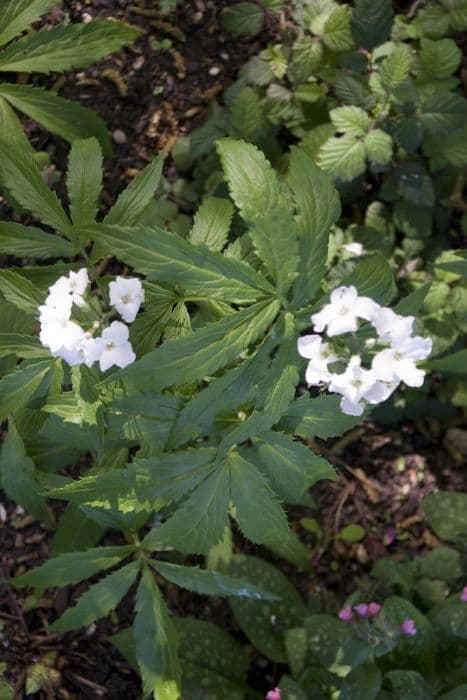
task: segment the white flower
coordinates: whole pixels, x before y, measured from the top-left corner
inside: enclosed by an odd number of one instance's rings
[[[372,404],[377,404],[383,402],[396,390],[400,383],[397,379],[390,382],[376,381],[374,385],[366,392],[365,396],[365,400]]]
[[[401,341],[409,337],[412,333],[413,324],[415,319],[413,316],[405,316],[399,315],[389,308],[385,307],[379,309],[377,313],[372,320],[372,324],[375,328],[378,334],[378,341]]]
[[[82,363],[86,364],[86,366],[91,367],[96,362],[100,360],[103,350],[103,345],[99,342],[100,338],[93,338],[90,333],[86,332],[79,345],[78,352]]]
[[[331,293],[330,302],[319,312],[311,316],[315,331],[322,332],[327,325],[327,332],[329,336],[334,336],[348,332],[358,330],[357,318],[362,318],[370,322],[380,309],[379,305],[368,297],[359,297],[356,288],[352,286],[347,287],[343,286],[336,289]]]
[[[59,309],[53,306],[43,306],[39,307],[40,313],[41,328],[39,337],[42,344],[50,349],[53,354],[59,352],[61,348],[71,349],[77,346],[83,337],[84,331],[79,325],[68,318],[70,314],[68,308]]]
[[[342,395],[341,408],[343,412],[352,415],[362,415],[364,408],[364,404],[361,399],[366,399],[373,389],[377,379],[373,371],[361,368],[361,358],[357,355],[352,356],[344,373],[337,375],[332,373],[329,390]]]
[[[331,374],[328,369],[328,364],[337,360],[337,357],[330,352],[328,343],[323,342],[322,338],[318,335],[307,335],[298,338],[298,351],[301,356],[310,360],[307,368],[305,377],[308,385],[314,385],[323,382],[327,382],[331,379]]]
[[[420,387],[424,382],[425,372],[416,367],[416,361],[424,359],[430,354],[432,347],[432,342],[430,338],[425,338],[418,336],[403,339],[394,343],[392,347],[382,350],[373,358],[372,369],[378,379],[387,382],[391,382],[395,380],[400,380],[409,386],[414,387]]]
[[[113,365],[117,365],[118,367],[122,368],[135,361],[136,356],[128,339],[129,335],[128,327],[124,324],[118,321],[114,321],[110,326],[103,331],[101,338],[95,340],[101,345],[101,353],[99,361],[101,371],[105,371]]]
[[[364,250],[362,244],[357,242],[353,242],[345,245],[344,246],[345,251],[354,256],[359,257],[363,254]]]
[[[83,296],[89,284],[89,276],[86,268],[82,268],[77,272],[70,271],[68,277],[62,276],[49,288],[49,295],[47,303],[56,304],[60,303],[60,300],[64,298],[68,295],[73,303],[80,307],[85,307],[86,303],[83,298]]]
[[[115,307],[117,311],[126,322],[131,322],[135,319],[141,304],[144,300],[144,292],[141,282],[138,278],[126,278],[117,276],[115,281],[110,282],[109,286],[110,300],[111,305]]]

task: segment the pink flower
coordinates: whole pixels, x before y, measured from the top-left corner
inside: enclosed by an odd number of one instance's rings
[[[360,617],[365,618],[368,616],[369,607],[367,603],[362,603],[355,606],[354,605],[354,609]]]
[[[368,606],[368,616],[371,617],[376,617],[380,614],[381,607],[378,603],[374,602],[370,602]]]
[[[345,622],[348,622],[352,620],[353,616],[352,608],[350,606],[342,608],[338,614],[339,619]]]
[[[269,691],[266,696],[266,700],[281,700],[281,690],[277,687]]]
[[[414,620],[410,619],[406,619],[402,624],[400,627],[400,630],[403,634],[407,635],[412,636],[416,635],[417,631],[415,625]]]
[[[462,591],[460,595],[460,598],[463,603],[467,603],[467,586],[465,586]]]

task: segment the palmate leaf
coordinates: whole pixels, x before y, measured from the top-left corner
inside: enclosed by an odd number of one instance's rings
[[[106,616],[115,609],[136,579],[140,568],[140,563],[135,561],[130,563],[107,576],[99,582],[91,586],[79,599],[75,606],[66,610],[64,614],[49,627],[52,632],[64,632],[87,626],[99,619]]]
[[[356,0],[351,21],[352,31],[352,35],[358,47],[366,49],[370,51],[387,40],[391,32],[393,15],[393,9],[391,0]]]
[[[156,228],[151,228],[140,225],[128,228],[111,225],[98,224],[88,227],[82,227],[79,232],[83,239],[94,239],[102,251],[110,253],[132,266],[137,271],[147,275],[148,279],[162,283],[166,282],[179,285],[187,295],[193,295],[202,299],[217,299],[242,304],[249,303],[271,295],[274,290],[267,280],[246,263],[226,257],[215,251],[211,251],[192,244],[178,236]]]
[[[151,695],[158,700],[179,700],[181,672],[178,656],[178,642],[175,627],[169,616],[165,603],[150,571],[146,568],[143,572],[142,578],[136,593],[136,614],[133,627],[133,632],[136,657],[143,684],[143,696]]]
[[[195,245],[203,244],[212,250],[221,251],[226,244],[233,214],[233,207],[230,200],[216,197],[208,197],[202,203],[198,209],[194,219],[193,226],[187,239]]]
[[[342,284],[348,286],[355,286],[360,296],[368,296],[383,305],[387,305],[393,297],[396,290],[393,273],[391,268],[384,256],[378,253],[359,261],[352,273],[343,279]]]
[[[0,87],[0,95],[18,110],[26,114],[52,132],[71,142],[76,139],[81,139],[93,136],[98,139],[106,155],[111,155],[112,147],[105,122],[92,111],[77,103],[68,100],[42,88],[16,84],[2,83]]]
[[[36,316],[38,312],[38,306],[44,301],[44,297],[40,291],[27,279],[22,276],[12,269],[0,270],[0,291],[4,297],[18,308],[29,314]]]
[[[289,203],[282,190],[276,174],[263,154],[255,146],[229,138],[218,141],[217,148],[231,195],[243,218],[250,228],[250,235],[254,246],[277,285],[279,294],[285,295],[297,275],[298,259],[298,232]]]
[[[25,30],[44,13],[57,4],[57,0],[3,0],[0,9],[0,46],[4,45],[18,34]]]
[[[307,438],[318,437],[325,439],[330,437],[339,436],[359,423],[361,418],[343,414],[340,409],[340,397],[333,395],[325,395],[312,399],[308,396],[303,396],[292,404],[287,413],[280,421],[280,427],[286,431],[298,436]]]
[[[55,257],[70,257],[75,254],[75,250],[68,240],[45,232],[38,228],[11,222],[0,221],[0,252],[15,256],[19,258],[24,257],[32,257],[38,259],[43,259]]]
[[[290,166],[288,179],[295,198],[299,213],[298,226],[300,231],[299,254],[299,274],[294,286],[294,303],[298,306],[312,299],[314,293],[319,289],[325,270],[328,253],[329,231],[331,227],[340,216],[340,202],[338,194],[332,183],[331,177],[320,170],[303,150],[293,147],[291,151]]]
[[[138,37],[139,33],[136,29],[117,21],[96,19],[87,24],[61,24],[49,29],[45,28],[37,32],[26,36],[10,44],[0,55],[0,71],[11,72],[39,72],[48,73],[52,71],[62,71],[85,67],[90,64],[121,48],[124,44],[133,41]]]
[[[8,333],[0,332],[0,357],[4,357],[8,355],[13,354],[21,358],[41,359],[50,358],[50,353],[48,349],[41,345],[37,337],[15,333]]]
[[[70,204],[70,213],[73,224],[77,226],[92,224],[95,220],[98,208],[98,199],[102,185],[102,154],[97,139],[74,140],[68,159],[67,187]]]
[[[17,150],[22,149],[31,154],[34,152],[31,144],[25,135],[20,121],[14,111],[6,100],[0,96],[0,133],[4,141],[13,145]]]
[[[178,386],[202,379],[233,361],[254,342],[264,334],[274,319],[279,309],[279,301],[269,302],[265,301],[254,305],[214,323],[210,323],[188,335],[165,343],[132,365],[112,375],[108,380],[112,383],[120,380],[133,389],[150,389],[158,391],[171,386]]]
[[[244,580],[227,576],[216,571],[204,570],[197,567],[182,566],[162,561],[150,560],[150,565],[164,578],[178,586],[199,594],[228,597],[237,597],[258,600],[277,600],[277,596],[269,593],[261,588],[251,584]]]
[[[120,226],[131,226],[137,223],[153,200],[156,191],[159,186],[161,179],[164,160],[164,154],[160,154],[135,177],[121,194],[104,219],[104,224],[114,224]]]
[[[46,360],[28,360],[1,380],[0,409],[0,420],[4,419],[19,409],[26,405],[42,382],[52,369],[53,358]]]

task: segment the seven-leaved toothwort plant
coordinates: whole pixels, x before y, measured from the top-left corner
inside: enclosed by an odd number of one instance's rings
[[[41,326],[39,337],[42,344],[49,349],[54,357],[60,357],[72,366],[82,364],[90,367],[98,361],[101,371],[105,371],[114,365],[123,368],[135,361],[136,357],[130,342],[128,327],[120,321],[114,321],[102,331],[100,336],[93,335],[113,313],[99,314],[99,320],[95,319],[96,309],[84,299],[90,283],[88,271],[84,268],[75,273],[71,271],[68,276],[61,276],[49,289],[49,293],[44,304],[39,307],[39,318]],[[110,303],[127,323],[133,322],[145,297],[141,281],[136,278],[117,277],[115,281],[109,283]],[[74,304],[81,309],[81,319],[87,311],[94,314],[94,320],[89,321],[90,328],[85,331],[78,322],[71,319]]]
[[[329,338],[358,331],[359,319],[369,322],[376,332],[377,338],[367,338],[360,354],[352,354],[342,373],[333,372],[329,366],[335,363],[346,363],[346,358],[338,355],[320,335],[305,335],[298,339],[298,353],[309,361],[305,376],[308,385],[324,385],[331,391],[341,395],[341,410],[348,415],[361,415],[367,404],[377,404],[386,400],[402,382],[411,387],[421,387],[426,373],[416,366],[416,362],[429,356],[432,346],[431,339],[413,335],[414,316],[401,316],[389,308],[383,307],[368,297],[360,296],[354,286],[342,286],[332,291],[329,303],[311,317],[315,331],[322,334],[325,330]],[[373,353],[372,359],[368,357],[369,352]],[[368,359],[367,366],[362,365]]]

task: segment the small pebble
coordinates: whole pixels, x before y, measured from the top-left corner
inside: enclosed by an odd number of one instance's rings
[[[221,72],[221,68],[217,66],[214,66],[209,69],[209,74],[212,76],[217,76]]]
[[[93,17],[88,13],[84,12],[82,15],[82,19],[83,23],[87,24],[91,22],[93,19]]]
[[[140,70],[144,64],[145,62],[145,58],[142,54],[141,56],[138,56],[133,63],[132,66],[134,70]]]
[[[123,144],[127,143],[127,137],[125,133],[121,130],[118,129],[114,131],[112,135],[115,142],[119,144]]]
[[[220,55],[221,58],[225,61],[229,60],[229,54],[226,52],[222,52]]]

